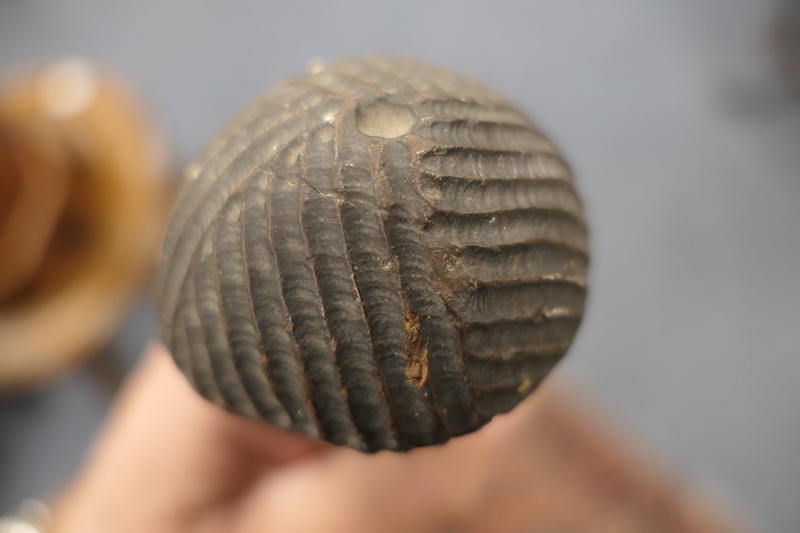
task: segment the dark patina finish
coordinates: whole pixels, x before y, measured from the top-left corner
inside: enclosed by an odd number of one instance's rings
[[[234,412],[365,451],[402,450],[439,443],[477,429],[527,396],[566,352],[582,317],[586,291],[587,231],[569,169],[551,142],[522,113],[482,85],[451,73],[405,60],[345,61],[277,87],[249,109],[213,143],[203,158],[191,168],[165,238],[158,282],[162,337],[189,381],[207,399]]]

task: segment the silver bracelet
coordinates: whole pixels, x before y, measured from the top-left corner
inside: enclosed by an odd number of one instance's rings
[[[46,504],[38,500],[29,499],[24,501],[20,506],[16,515],[9,516],[0,518],[0,533],[45,533],[50,517],[50,510]]]

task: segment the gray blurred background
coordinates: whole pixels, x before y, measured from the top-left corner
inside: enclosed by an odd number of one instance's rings
[[[80,55],[98,61],[128,78],[146,98],[173,146],[176,165],[184,165],[249,102],[281,79],[302,73],[309,59],[388,54],[407,56],[450,67],[487,82],[532,115],[561,148],[576,172],[591,222],[593,255],[589,309],[576,344],[558,372],[574,381],[619,418],[632,434],[663,456],[684,477],[706,487],[762,531],[800,532],[800,103],[791,99],[768,46],[769,26],[778,13],[776,2],[765,0],[607,0],[601,3],[575,0],[465,2],[461,1],[231,2],[194,0],[118,2],[103,0],[1,0],[0,5],[0,72],[58,57]],[[77,468],[107,409],[109,369],[130,367],[155,330],[152,306],[146,298],[100,359],[47,390],[0,401],[0,512],[12,510],[23,497],[53,495]]]

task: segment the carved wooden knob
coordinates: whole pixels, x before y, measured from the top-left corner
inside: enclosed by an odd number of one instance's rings
[[[182,371],[202,395],[226,409],[360,450],[405,449],[439,443],[477,429],[527,396],[568,349],[582,316],[586,292],[587,230],[569,169],[551,142],[522,113],[484,86],[449,72],[403,60],[374,59],[314,68],[306,77],[280,85],[255,104],[219,137],[188,174],[187,183],[175,209],[163,245],[159,284],[162,337]]]

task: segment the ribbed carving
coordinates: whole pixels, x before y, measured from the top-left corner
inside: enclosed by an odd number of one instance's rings
[[[439,443],[480,428],[496,414],[510,410],[532,391],[568,349],[582,316],[586,291],[587,231],[569,170],[554,147],[525,116],[485,87],[447,72],[408,61],[374,59],[339,63],[278,87],[246,111],[190,170],[165,238],[158,282],[162,338],[187,378],[203,396],[231,411],[364,451],[401,450]]]

